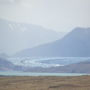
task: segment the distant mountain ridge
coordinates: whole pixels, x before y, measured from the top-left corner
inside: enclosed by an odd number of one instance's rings
[[[79,63],[71,64],[66,66],[54,68],[52,68],[50,69],[52,70],[48,69],[49,70],[52,72],[57,72],[61,73],[59,72],[64,73],[90,73],[90,60],[86,61],[80,62]]]
[[[0,20],[0,52],[1,50],[4,51],[6,54],[6,52],[12,54],[10,53],[14,53],[16,52],[24,49],[29,48],[42,44],[46,43],[51,42],[60,38],[63,36],[63,33],[58,33],[54,31],[50,30],[47,29],[40,26],[30,24],[22,23],[18,23],[14,22],[1,19]]]
[[[35,72],[39,73],[39,72],[54,73],[90,73],[90,60],[84,61],[77,63],[72,64],[63,66],[52,67],[48,68],[50,67],[46,68],[38,67],[29,67],[19,66],[15,65],[9,61],[7,59],[3,58],[0,57],[0,71],[20,71],[31,72]]]
[[[1,58],[0,56],[0,70],[4,71],[13,70],[14,66],[13,64],[4,58]]]
[[[81,62],[73,64],[62,66],[53,67],[47,68],[36,67],[34,68],[29,68],[24,71],[28,72],[39,72],[43,73],[41,72],[52,73],[84,73],[89,74],[90,72],[90,61],[84,61],[82,62]]]
[[[90,28],[76,28],[73,30],[61,39],[57,40],[54,42],[38,46],[33,48],[27,49],[24,50],[16,54],[16,56],[23,57],[28,57],[26,56],[33,57],[89,57],[90,55],[90,41],[89,43],[90,39]]]
[[[6,58],[4,58],[0,57],[0,71],[24,71],[25,68],[27,68],[23,66],[23,67],[19,65],[16,65],[11,62]]]

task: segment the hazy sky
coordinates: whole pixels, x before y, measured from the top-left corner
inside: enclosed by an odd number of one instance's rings
[[[20,22],[24,22],[28,23],[28,22],[32,24],[40,25],[44,27],[58,31],[68,31],[75,27],[90,27],[90,0],[0,0],[0,18],[6,18],[6,19],[15,21]]]

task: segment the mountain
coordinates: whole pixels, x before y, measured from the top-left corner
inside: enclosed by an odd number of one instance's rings
[[[33,24],[19,23],[6,20],[0,19],[0,51],[2,51],[6,53],[13,54],[11,53],[15,53],[19,51],[24,49],[29,48],[42,44],[46,43],[51,42],[60,38],[63,36],[63,33],[58,33],[54,31],[50,30],[47,29],[40,26],[32,25]]]
[[[47,68],[43,68],[39,67],[35,68],[29,68],[25,71],[32,72],[43,72],[56,73],[90,73],[90,61],[85,61],[81,62],[73,64],[62,66],[53,67]]]
[[[64,67],[66,72],[75,73],[90,73],[90,61],[86,61],[82,62],[74,64],[69,65],[65,67]]]
[[[85,61],[74,64],[67,65],[65,66],[59,67],[48,69],[50,72],[57,72],[61,73],[59,72],[64,73],[90,73],[90,61],[88,60],[89,61]]]
[[[73,30],[61,39],[55,41],[51,43],[46,44],[35,47],[34,48],[26,49],[16,54],[16,56],[23,57],[28,57],[26,56],[33,57],[89,57],[90,55],[90,41],[89,43],[90,39],[90,28],[76,28]]]
[[[23,71],[27,69],[29,67],[19,66],[21,65],[16,65],[11,62],[6,58],[4,58],[0,57],[0,71]]]
[[[67,65],[63,66],[59,66],[53,67],[54,66],[45,68],[43,67],[32,67],[28,66],[24,67],[26,66],[15,65],[9,61],[7,59],[3,58],[0,57],[0,71],[18,71],[33,72],[39,72],[37,73],[41,72],[56,73],[90,73],[90,60],[84,61],[77,63]]]
[[[9,70],[13,70],[14,66],[13,64],[4,58],[1,58],[0,56],[0,70],[5,71]]]

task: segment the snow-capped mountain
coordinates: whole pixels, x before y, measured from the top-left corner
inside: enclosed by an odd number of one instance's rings
[[[29,48],[42,44],[46,43],[51,42],[60,38],[63,36],[63,33],[58,33],[54,31],[50,30],[47,29],[40,26],[32,25],[33,24],[19,23],[13,22],[1,19],[0,20],[0,52],[1,50],[8,53],[10,53],[8,54],[14,53],[23,49]]]

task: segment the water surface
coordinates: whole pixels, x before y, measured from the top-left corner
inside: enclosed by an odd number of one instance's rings
[[[88,75],[90,74],[80,73],[37,73],[33,72],[35,73],[29,72],[24,72],[10,71],[0,71],[0,75],[3,76],[1,75],[6,76],[79,76],[84,75]]]

